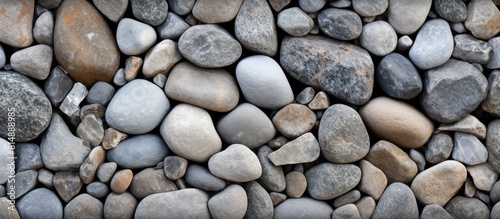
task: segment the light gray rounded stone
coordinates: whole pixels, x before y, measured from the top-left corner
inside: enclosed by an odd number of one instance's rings
[[[294,199],[288,199],[279,204],[275,209],[274,215],[274,219],[302,218],[318,218],[330,219],[333,211],[332,207],[325,202],[306,197]]]
[[[360,16],[367,17],[375,16],[379,15],[383,13],[387,10],[389,4],[389,0],[352,0],[352,5],[355,12],[357,12]]]
[[[129,1],[130,0],[116,0],[112,1],[102,0],[93,0],[93,2],[97,9],[110,20],[116,23],[122,19],[128,7]]]
[[[223,190],[210,198],[208,202],[208,207],[211,215],[214,219],[237,218],[243,218],[247,210],[248,202],[247,195],[245,191],[241,186],[236,184],[232,184],[227,187]]]
[[[107,160],[111,162],[115,162],[119,166],[123,168],[134,169],[156,166],[154,165],[161,161],[168,155],[169,151],[164,141],[158,135],[152,134],[144,134],[128,138],[119,143],[116,147],[112,149],[107,151]]]
[[[27,170],[35,170],[40,168],[44,166],[43,163],[40,152],[40,148],[39,145],[32,143],[19,143],[15,145],[16,167],[16,171],[19,172]]]
[[[220,191],[226,187],[226,181],[214,175],[206,168],[196,164],[192,164],[187,167],[186,173],[184,178],[187,183],[193,187],[201,189],[205,191]]]
[[[108,162],[102,164],[98,167],[97,176],[101,182],[109,182],[111,179],[117,168],[117,164],[114,162]]]
[[[127,82],[127,80],[125,78],[124,68],[119,68],[121,69],[118,69],[113,78],[113,83],[119,86],[122,86],[126,84]]]
[[[341,196],[357,186],[361,179],[361,169],[355,165],[349,164],[335,164],[327,162],[316,165],[305,172],[308,187],[307,190],[312,198],[320,200],[329,200]]]
[[[116,41],[120,51],[126,55],[132,56],[133,55],[139,55],[144,53],[156,42],[157,36],[155,30],[150,26],[144,23],[129,18],[125,18],[120,20],[116,32]]]
[[[384,21],[375,21],[364,25],[360,37],[360,42],[362,46],[370,52],[378,56],[384,56],[390,53],[396,49],[398,38],[396,33],[390,24]]]
[[[110,102],[113,97],[115,93],[115,88],[110,84],[106,82],[100,81],[98,81],[92,86],[87,95],[86,98],[87,103],[91,104],[93,103],[97,103],[101,104],[105,106]]]
[[[451,57],[454,47],[454,40],[448,22],[442,19],[434,19],[425,23],[419,31],[417,35],[414,43],[409,52],[409,56],[413,63],[419,68],[424,70],[434,68],[443,64]]]
[[[16,208],[21,218],[63,218],[63,207],[61,202],[56,194],[50,190],[46,188],[38,188],[28,193],[16,202]]]
[[[419,219],[419,212],[417,202],[415,197],[412,191],[408,186],[404,184],[399,182],[395,182],[388,186],[380,198],[372,216],[373,219],[400,218],[406,218]]]
[[[277,17],[277,25],[283,30],[287,33],[293,36],[303,36],[307,34],[311,31],[314,26],[314,22],[311,17],[299,8],[297,6],[292,8],[286,9],[280,12]]]
[[[332,218],[342,218],[357,219],[361,219],[360,213],[359,212],[357,208],[354,204],[349,204],[339,207],[333,211],[332,216]]]
[[[106,198],[103,209],[103,214],[104,218],[121,218],[126,219],[124,218],[132,219],[138,203],[136,199],[133,195],[126,191],[126,192],[118,194],[113,192],[109,194]]]
[[[432,5],[432,0],[424,0],[420,1],[408,0],[389,0],[388,15],[388,19],[389,23],[393,26],[397,33],[403,35],[403,34],[408,35],[412,34],[418,30],[422,25],[425,21],[430,10]]]
[[[41,44],[43,44],[51,46],[53,43],[54,20],[54,18],[53,14],[49,10],[38,17],[35,23],[33,30],[33,36],[35,40],[36,41]]]
[[[454,147],[451,155],[453,159],[459,161],[468,165],[475,165],[486,162],[488,158],[488,152],[485,146],[480,142],[478,138],[473,135],[465,133],[459,132],[455,132],[454,137]]]
[[[87,193],[92,196],[99,199],[99,198],[103,198],[107,196],[109,192],[109,188],[105,183],[97,181],[96,181],[87,185],[86,188]]]
[[[299,0],[299,5],[301,9],[308,13],[313,13],[318,11],[325,6],[326,2],[326,0]]]
[[[220,178],[231,181],[236,182],[247,182],[258,179],[262,174],[262,168],[259,161],[257,155],[246,146],[241,144],[232,144],[222,151],[213,155],[208,162],[208,167],[211,173]]]

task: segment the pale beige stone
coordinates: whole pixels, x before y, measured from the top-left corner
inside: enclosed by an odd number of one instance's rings
[[[416,164],[409,156],[409,155],[402,150],[397,146],[387,141],[381,140],[372,146],[366,158],[368,161],[378,168],[383,171],[389,182],[398,182],[407,183],[411,182],[417,173],[418,169]]]
[[[327,109],[330,105],[330,100],[328,96],[325,92],[321,91],[317,93],[308,105],[309,108],[313,110],[318,110]]]
[[[456,122],[448,124],[441,124],[438,128],[438,130],[443,131],[457,131],[472,134],[481,139],[485,139],[486,137],[486,126],[480,121],[475,117],[471,115],[467,115],[467,116],[460,120]]]
[[[361,160],[359,164],[362,172],[362,177],[359,186],[359,190],[371,196],[374,200],[378,200],[384,191],[387,185],[387,179],[384,173],[378,168],[369,162],[365,160]]]
[[[472,166],[467,166],[466,168],[472,178],[474,184],[476,188],[485,191],[490,191],[493,185],[498,180],[499,176],[499,174],[487,163],[484,163]]]

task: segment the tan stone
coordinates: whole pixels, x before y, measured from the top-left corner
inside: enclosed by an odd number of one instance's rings
[[[307,181],[303,173],[296,171],[292,171],[286,175],[286,193],[289,197],[294,198],[298,198],[302,196],[306,190],[307,186]]]
[[[469,198],[473,197],[476,192],[477,189],[476,188],[474,185],[473,181],[468,177],[465,182],[464,191],[464,196],[469,197]]]
[[[150,78],[154,77],[159,74],[163,74],[167,75],[174,65],[178,62],[183,58],[178,49],[176,42],[168,39],[162,41],[150,49],[145,56],[144,61],[143,67],[142,71],[145,77]]]
[[[486,126],[480,121],[475,117],[471,115],[467,115],[467,116],[460,120],[456,122],[448,124],[441,124],[438,128],[438,130],[443,131],[457,131],[472,134],[481,139],[485,139],[486,137]]]
[[[424,205],[432,204],[436,204],[443,206],[458,192],[466,180],[467,176],[467,171],[464,165],[457,161],[449,160],[440,163],[424,171],[417,175],[411,185],[411,188],[417,200]]]
[[[476,37],[480,39],[487,40],[497,34],[500,30],[500,13],[498,9],[495,5],[491,0],[472,0],[467,7],[468,11],[467,18],[464,23],[465,27]]]
[[[384,191],[387,185],[387,179],[384,173],[378,168],[369,162],[365,160],[361,160],[359,164],[362,172],[362,177],[359,186],[359,190],[371,196],[374,200],[378,200]]]
[[[314,112],[304,105],[292,103],[284,107],[276,113],[272,120],[273,123],[278,131],[285,136],[289,138],[295,138],[305,133],[310,131],[314,126],[316,121],[316,116]]]
[[[382,139],[389,141],[403,148],[414,149],[421,147],[428,141],[434,130],[434,126],[431,120],[426,117],[423,113],[419,111],[414,107],[402,101],[392,99],[385,97],[378,97],[369,101],[367,104],[360,108],[359,113],[364,122],[371,131]]]
[[[287,195],[282,193],[274,192],[270,192],[269,196],[270,196],[274,207],[275,206],[276,206],[282,202],[287,199]]]
[[[33,19],[35,4],[35,0],[0,0],[0,42],[4,43],[11,46],[21,48],[29,46],[33,43],[33,36],[32,32],[33,26]]]
[[[94,179],[97,172],[98,167],[105,161],[106,157],[106,152],[101,145],[97,147],[93,148],[89,155],[84,161],[80,167],[79,171],[80,177],[81,178],[83,183],[87,184],[91,183]]]
[[[417,173],[418,169],[416,164],[409,156],[409,155],[402,150],[397,146],[387,141],[381,140],[372,146],[366,158],[368,161],[378,168],[383,171],[389,182],[400,182],[407,183],[411,182]]]
[[[108,150],[113,148],[117,146],[121,141],[127,138],[127,134],[121,132],[114,129],[110,127],[104,131],[104,136],[102,141],[102,145],[104,149]]]
[[[330,105],[330,100],[328,96],[325,92],[321,91],[317,93],[308,105],[309,108],[313,110],[320,110],[327,109]]]
[[[355,204],[358,209],[361,219],[370,219],[374,211],[376,206],[376,202],[375,201],[372,197],[368,196],[365,196],[355,203]]]
[[[111,82],[115,73],[117,72],[120,62],[120,54],[116,44],[114,35],[105,20],[92,4],[85,0],[65,0],[61,4],[58,10],[54,30],[54,50],[57,61],[68,73],[71,78],[89,87],[97,81],[102,81]]]
[[[490,191],[492,187],[497,181],[499,177],[499,174],[491,167],[489,163],[483,163],[477,165],[471,166],[467,166],[466,168],[473,180],[473,182],[476,188],[485,191]]]
[[[130,56],[130,57],[126,59],[126,62],[124,71],[125,75],[125,79],[128,81],[130,81],[136,78],[137,75],[142,66],[143,62],[142,58],[135,56]]]
[[[133,177],[133,172],[129,169],[124,169],[116,172],[111,180],[110,185],[111,190],[116,193],[122,193],[126,191],[130,185],[132,181]]]

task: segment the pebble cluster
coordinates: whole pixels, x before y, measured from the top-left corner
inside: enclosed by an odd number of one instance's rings
[[[500,218],[500,69],[500,13],[498,0],[138,0],[0,0],[0,184],[0,218],[363,218]]]

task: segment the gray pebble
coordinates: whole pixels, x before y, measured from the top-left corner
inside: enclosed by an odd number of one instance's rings
[[[50,190],[45,188],[39,188],[30,192],[16,202],[16,208],[22,218],[63,218],[63,207],[59,199],[56,194]]]
[[[129,1],[130,0],[116,0],[112,1],[102,0],[93,0],[93,2],[97,9],[109,19],[115,23],[122,19],[128,7]]]
[[[484,41],[480,40],[469,34],[460,34],[454,36],[455,45],[452,56],[455,58],[472,63],[478,63],[483,65],[489,63],[493,56],[493,47],[488,43]]]
[[[180,16],[186,15],[190,13],[193,7],[196,2],[196,0],[167,0],[170,10],[171,10],[178,15],[182,15]]]
[[[360,16],[367,17],[376,16],[381,14],[385,12],[388,7],[390,1],[386,0],[352,0],[352,4],[354,11],[356,11]]]
[[[136,208],[138,203],[135,197],[126,191],[126,192],[119,194],[113,192],[109,194],[106,198],[103,209],[103,214],[104,218],[133,218],[134,214]]]
[[[50,46],[54,43],[53,42],[54,18],[52,13],[49,10],[38,17],[35,23],[33,30],[33,36],[36,41],[41,44],[45,44]]]
[[[403,52],[409,50],[413,44],[413,40],[407,35],[404,35],[398,39],[397,50],[401,52]]]
[[[326,3],[326,1],[324,0],[299,0],[299,5],[301,9],[308,13],[318,12],[321,8],[323,8]]]
[[[37,144],[31,143],[17,143],[15,149],[15,154],[17,158],[16,163],[16,171],[19,172],[27,170],[35,170],[40,168],[43,167],[43,163],[40,152],[40,148]]]
[[[260,147],[257,153],[262,170],[262,174],[258,181],[263,187],[270,191],[275,192],[281,192],[285,190],[286,184],[284,172],[282,166],[276,166],[268,159],[268,155],[274,151],[270,147],[263,145],[265,146]]]
[[[424,70],[434,68],[443,64],[451,57],[454,47],[453,37],[448,22],[442,19],[433,19],[425,23],[419,31],[417,35],[414,43],[409,52],[409,56],[413,63],[419,68]]]
[[[148,168],[141,171],[134,175],[131,183],[129,188],[130,192],[134,195],[134,197],[138,199],[142,199],[150,195],[159,193],[168,192],[174,191],[178,189],[174,182],[170,180],[165,176],[164,171],[160,168]]]
[[[107,185],[105,183],[97,181],[96,181],[87,185],[86,190],[88,194],[96,198],[102,198],[106,197],[109,193],[109,189]]]
[[[331,215],[333,211],[332,207],[325,202],[306,197],[295,199],[288,199],[284,201],[275,208],[274,217],[276,219],[285,219],[297,217],[320,218],[332,218]]]
[[[73,86],[73,87],[68,94],[64,99],[59,108],[63,113],[70,117],[72,116],[79,111],[80,106],[79,108],[80,103],[84,100],[88,93],[86,86],[79,82],[76,82]]]
[[[335,200],[333,204],[335,208],[338,208],[345,205],[354,203],[358,201],[361,197],[361,194],[359,190],[351,190],[351,191],[335,199]]]
[[[156,41],[157,37],[155,30],[147,24],[128,18],[123,18],[119,23],[116,32],[116,41],[120,51],[126,55],[132,56],[133,55],[139,55],[146,52]],[[133,0],[132,3],[140,1],[141,0]]]
[[[95,198],[87,194],[83,193],[72,200],[64,207],[64,214],[65,218],[75,218],[79,217],[88,218],[98,218],[102,217],[103,213],[103,206],[102,202]]]
[[[320,28],[326,35],[339,40],[352,40],[359,37],[362,31],[362,23],[361,19],[358,14],[352,11],[345,9],[341,9],[329,8],[322,11],[317,17],[319,26]]]
[[[426,161],[432,164],[436,164],[446,160],[450,156],[453,149],[453,140],[449,135],[442,133],[437,133],[432,136],[427,143],[425,154]]]
[[[376,219],[395,218],[406,218],[419,219],[419,213],[416,199],[411,189],[406,185],[402,183],[396,182],[388,186],[384,192],[379,200],[377,205],[373,213],[372,218]]]
[[[105,183],[110,181],[117,168],[117,163],[113,162],[102,163],[98,168],[97,175],[100,181]]]
[[[246,213],[244,218],[258,218],[269,219],[273,218],[274,213],[274,209],[273,204],[268,192],[258,183],[254,181],[252,181],[246,184],[245,184],[244,188],[247,194],[248,201],[248,205]]]
[[[113,78],[113,83],[119,86],[122,86],[126,84],[127,82],[127,80],[125,78],[124,68],[120,68],[115,74]]]
[[[107,155],[107,160],[115,163],[119,166],[123,168],[127,168],[134,169],[154,166],[159,162],[163,160],[168,154],[169,150],[166,145],[162,138],[157,135],[151,134],[145,134],[141,135],[138,135],[127,139],[119,143],[114,149],[108,150]],[[137,145],[141,145],[141,147],[137,147]]]
[[[390,53],[395,50],[397,45],[398,39],[396,33],[390,24],[384,21],[374,21],[363,26],[360,38],[361,45],[370,52],[378,56],[384,56]]]
[[[164,22],[156,28],[157,31],[160,38],[161,39],[168,39],[177,40],[190,26],[189,24],[185,22],[182,18],[175,14],[171,12],[169,12]]]
[[[308,187],[307,189],[312,198],[320,200],[326,200],[338,197],[348,192],[352,189],[357,186],[361,179],[361,171],[359,167],[351,164],[335,164],[327,162],[316,165],[305,172]]]
[[[219,191],[225,188],[226,184],[225,180],[213,175],[207,168],[194,164],[188,166],[185,177],[186,183],[194,187],[207,191]]]
[[[308,15],[299,8],[297,6],[292,8],[286,9],[282,11],[278,14],[277,21],[277,25],[283,30],[289,34],[293,36],[303,36],[307,34],[311,31],[314,26],[314,22],[309,15]]]
[[[10,58],[10,63],[13,69],[18,72],[38,80],[45,80],[50,73],[52,63],[53,59],[53,51],[52,47],[42,44],[32,46],[18,51],[12,54]]]
[[[86,97],[86,99],[87,103],[91,104],[93,103],[97,103],[101,104],[105,106],[110,102],[115,93],[115,88],[110,84],[106,82],[100,81],[94,84],[90,89]]]
[[[415,97],[421,92],[422,88],[422,81],[420,77],[419,73],[413,64],[407,58],[402,55],[398,53],[391,53],[382,59],[377,67],[375,75],[378,83],[384,92],[390,96],[401,99],[410,99]]]
[[[479,200],[475,198],[468,198],[461,196],[456,196],[446,204],[445,209],[453,218],[469,218],[486,219],[490,218],[490,212],[488,207],[484,203]]]
[[[454,147],[452,153],[452,157],[453,159],[469,165],[475,165],[486,162],[488,158],[488,152],[485,146],[474,136],[470,134],[458,132],[455,132],[454,139]]]
[[[130,0],[132,10],[134,17],[141,21],[153,26],[157,26],[161,24],[165,20],[167,16],[168,8],[169,8],[166,0]]]

